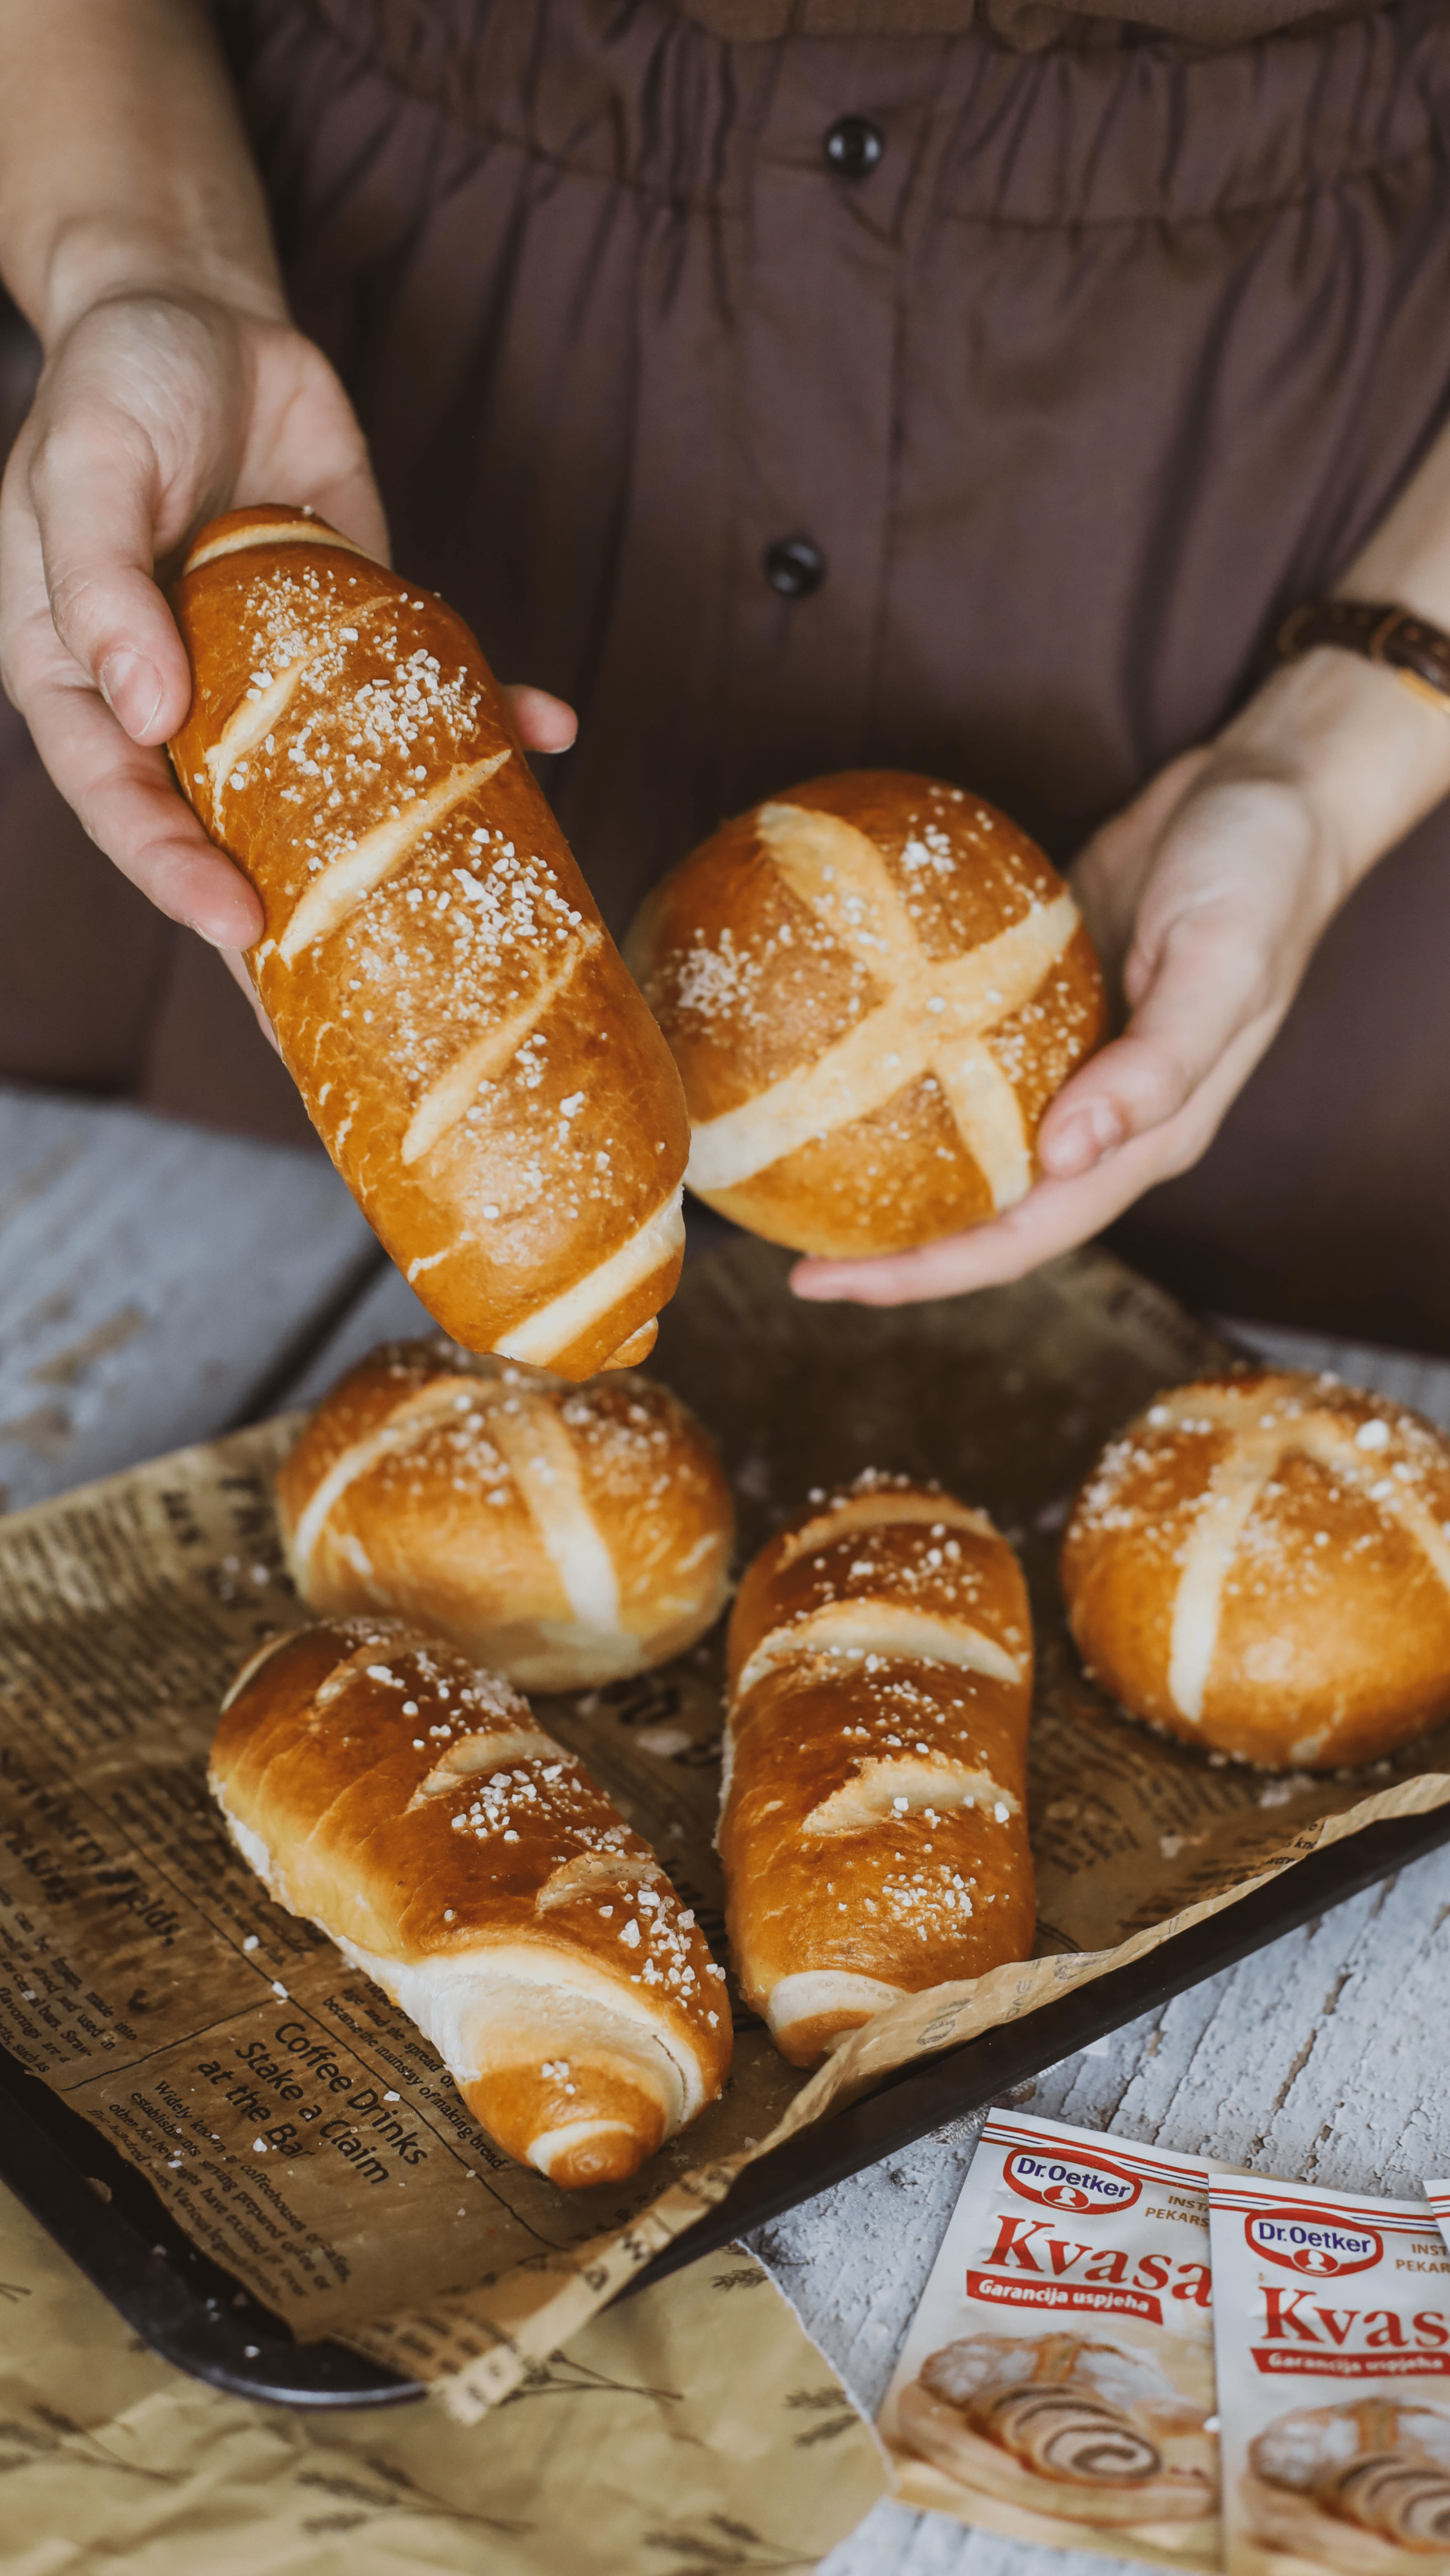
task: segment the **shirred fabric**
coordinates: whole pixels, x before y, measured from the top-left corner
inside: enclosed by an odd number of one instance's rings
[[[616,927],[660,869],[721,815],[790,780],[867,758],[943,771],[1004,802],[1061,859],[1161,761],[1217,723],[1242,694],[1285,607],[1323,588],[1381,514],[1443,414],[1450,259],[1450,28],[1440,6],[1385,11],[1334,30],[1189,61],[1162,47],[1018,57],[977,39],[724,46],[657,0],[246,0],[229,13],[298,319],[340,363],[371,436],[402,562],[458,602],[501,670],[557,689],[580,706],[584,731],[559,783],[560,814]],[[855,189],[825,174],[821,137],[843,109],[868,110],[887,140],[879,172]],[[762,548],[797,533],[822,547],[827,578],[812,599],[781,600],[761,575]]]
[[[1163,760],[1219,723],[1250,686],[1285,607],[1324,590],[1382,514],[1445,416],[1450,275],[1450,24],[1425,0],[1211,54],[1159,42],[1017,54],[985,35],[728,44],[658,0],[233,0],[227,18],[299,318],[339,361],[371,435],[402,561],[459,602],[498,665],[574,699],[584,728],[557,784],[561,816],[616,927],[657,873],[724,813],[816,771],[870,760],[964,779],[1017,814],[1060,861]],[[1450,1023],[1440,992],[1450,917],[1450,859],[1443,816],[1376,873],[1325,942],[1287,1031],[1200,1170],[1146,1201],[1126,1239],[1193,1296],[1450,1346]],[[869,113],[886,141],[879,169],[856,187],[827,175],[822,137],[842,112]],[[780,599],[762,578],[762,549],[798,533],[823,549],[827,577],[812,598]]]
[[[677,0],[687,15],[714,34],[733,41],[768,41],[787,36],[904,36],[982,31],[1019,50],[1034,51],[1054,44],[1127,43],[1155,33],[1199,50],[1223,50],[1293,26],[1315,30],[1383,4],[1378,0],[1269,0],[1135,0],[1013,0]]]
[[[657,873],[724,813],[818,771],[864,762],[918,767],[969,783],[1018,815],[1060,862],[1168,756],[1213,730],[1252,686],[1286,607],[1325,590],[1384,512],[1444,419],[1450,387],[1450,18],[1423,0],[1207,52],[1165,40],[1014,51],[987,33],[730,42],[657,0],[233,0],[225,14],[299,319],[338,360],[371,436],[402,562],[460,604],[501,670],[557,689],[581,708],[582,738],[556,780],[560,814],[616,928]],[[1123,1241],[1194,1300],[1450,1348],[1450,1036],[1442,962],[1450,945],[1450,837],[1443,812],[1375,873],[1325,940],[1287,1029],[1203,1165],[1135,1211]],[[1145,0],[1141,18],[1193,38],[1300,16],[1290,0]],[[813,597],[781,599],[762,577],[763,549],[801,534],[823,550],[826,577]],[[869,114],[886,147],[868,180],[832,177],[822,141],[842,113]]]
[[[464,610],[501,673],[555,688],[581,707],[582,739],[551,781],[565,826],[616,928],[658,872],[725,813],[823,769],[859,763],[919,766],[968,783],[1014,811],[1060,862],[1166,758],[1213,729],[1253,685],[1283,610],[1326,589],[1378,520],[1442,423],[1450,396],[1450,16],[1439,0],[1305,19],[1292,0],[1162,0],[1059,12],[1061,43],[1000,0],[965,33],[791,34],[732,43],[666,0],[215,0],[264,173],[296,315],[339,365],[370,436],[401,562]],[[1450,926],[1450,834],[1443,812],[1377,871],[1326,938],[1287,1028],[1203,1166],[1144,1203],[1127,1244],[1197,1300],[1450,1349],[1450,1020],[1442,996]],[[855,184],[827,170],[823,138],[842,114],[869,115],[885,141],[879,166]],[[797,535],[822,549],[826,577],[812,597],[781,599],[763,577],[763,549]],[[859,27],[862,0],[803,0],[818,31],[836,5]]]

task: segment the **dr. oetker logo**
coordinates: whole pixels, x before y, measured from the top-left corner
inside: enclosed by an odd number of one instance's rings
[[[1039,2204],[1083,2214],[1130,2208],[1141,2195],[1142,2182],[1104,2159],[1076,2149],[1070,2156],[1056,2156],[1020,2149],[1009,2156],[1004,2169],[1007,2182],[1016,2193]]]
[[[1333,2277],[1374,2267],[1383,2257],[1383,2241],[1376,2230],[1364,2224],[1336,2224],[1309,2210],[1285,2209],[1251,2214],[1245,2220],[1245,2232],[1250,2249],[1261,2257],[1305,2275]]]

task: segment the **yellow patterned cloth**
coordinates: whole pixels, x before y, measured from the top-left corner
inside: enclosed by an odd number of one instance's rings
[[[13,2198],[0,2190],[0,2562],[10,2576],[314,2576],[479,2576],[605,2576],[719,2562],[808,2570],[868,2512],[887,2484],[873,2435],[762,2269],[738,2248],[714,2255],[600,2317],[477,2428],[463,2429],[427,2400],[392,2408],[306,2412],[243,2402],[185,2375],[153,2355]]]

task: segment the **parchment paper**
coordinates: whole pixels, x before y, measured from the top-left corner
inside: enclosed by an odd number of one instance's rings
[[[1115,1714],[1080,1676],[1052,1571],[1070,1495],[1104,1438],[1158,1389],[1225,1356],[1176,1307],[1101,1253],[1077,1254],[1011,1289],[897,1312],[799,1306],[787,1294],[785,1256],[744,1238],[688,1270],[650,1366],[685,1395],[717,1439],[736,1489],[747,1553],[808,1493],[867,1466],[929,1474],[988,1508],[1022,1549],[1034,1595],[1040,1665],[1031,1772],[1042,1956],[895,2006],[808,2080],[783,2065],[760,2025],[744,2023],[729,2093],[625,2189],[566,2196],[495,2151],[412,2026],[319,1935],[273,1906],[226,1842],[203,1785],[220,1690],[252,1643],[302,1615],[282,1575],[268,1481],[292,1428],[279,1422],[192,1450],[0,1524],[0,2038],[141,2166],[190,2232],[304,2337],[336,2333],[413,2376],[439,2380],[460,2416],[481,2414],[578,2329],[757,2152],[906,2062],[1024,2012],[1157,1944],[1328,1838],[1450,1798],[1450,1728],[1360,1775],[1272,1779],[1158,1739]],[[712,1848],[721,1719],[717,1638],[658,1674],[538,1705],[543,1723],[582,1752],[662,1858],[723,1954],[719,1872]]]
[[[102,2576],[120,2566],[153,2576],[425,2576],[708,2576],[727,2569],[804,2573],[857,2523],[886,2488],[886,2471],[874,2438],[764,2272],[740,2248],[714,2254],[588,2325],[567,2354],[533,2366],[518,2391],[478,2430],[462,2431],[437,2407],[308,2412],[249,2403],[201,2384],[151,2354],[9,2195],[0,2189],[0,2563],[14,2576]]]

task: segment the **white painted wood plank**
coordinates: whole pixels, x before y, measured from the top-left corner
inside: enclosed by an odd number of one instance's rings
[[[1424,2177],[1450,2165],[1450,1848],[1428,1858],[1051,2069],[1009,2098],[1038,2115],[1210,2156],[1228,2164],[1336,2188],[1415,2196]],[[975,2118],[921,2142],[760,2231],[751,2241],[869,2414],[875,2413],[954,2205],[980,2122]],[[883,2505],[824,2562],[823,2576],[1090,2576],[1103,2559],[1038,2549],[963,2530],[945,2518]],[[1235,1322],[1222,1328],[1278,1365],[1324,1369],[1417,1407],[1450,1428],[1450,1368],[1441,1362]]]
[[[329,1336],[294,1378],[278,1391],[277,1408],[315,1404],[344,1373],[382,1341],[436,1335],[438,1327],[396,1267],[387,1261]]]
[[[10,1509],[207,1435],[239,1416],[310,1323],[365,1278],[378,1257],[377,1244],[338,1176],[320,1156],[206,1131],[132,1109],[0,1090],[0,1486]]]
[[[0,1468],[23,1500],[199,1436],[238,1414],[299,1332],[363,1274],[373,1243],[340,1183],[320,1160],[168,1124],[128,1111],[0,1093]],[[1404,2190],[1450,2157],[1443,2004],[1450,1927],[1450,1853],[1435,1857],[1043,2075],[1020,2099],[1041,2113],[1349,2188]],[[973,2119],[894,2157],[758,2234],[758,2248],[836,2365],[873,2412],[940,2241],[980,2125]],[[1041,2552],[883,2506],[827,2562],[828,2576],[1050,2576],[1088,2576],[1104,2562]],[[1450,1367],[1238,1324],[1237,1338],[1283,1364],[1324,1368],[1407,1401],[1450,1426]],[[286,1396],[308,1401],[375,1341],[428,1328],[425,1314],[391,1266],[376,1276]]]
[[[1417,2196],[1422,2179],[1450,2159],[1445,1996],[1450,1965],[1450,1851],[1435,1854],[1050,2070],[1009,2098],[1036,2115],[1208,2155],[1228,2164],[1338,2188]],[[973,2118],[889,2160],[761,2231],[751,2240],[860,2401],[874,2415],[959,2190],[979,2123]],[[1018,2576],[1063,2565],[1066,2553],[1045,2553],[883,2506],[825,2562],[824,2576],[865,2576],[898,2568],[903,2576]]]

